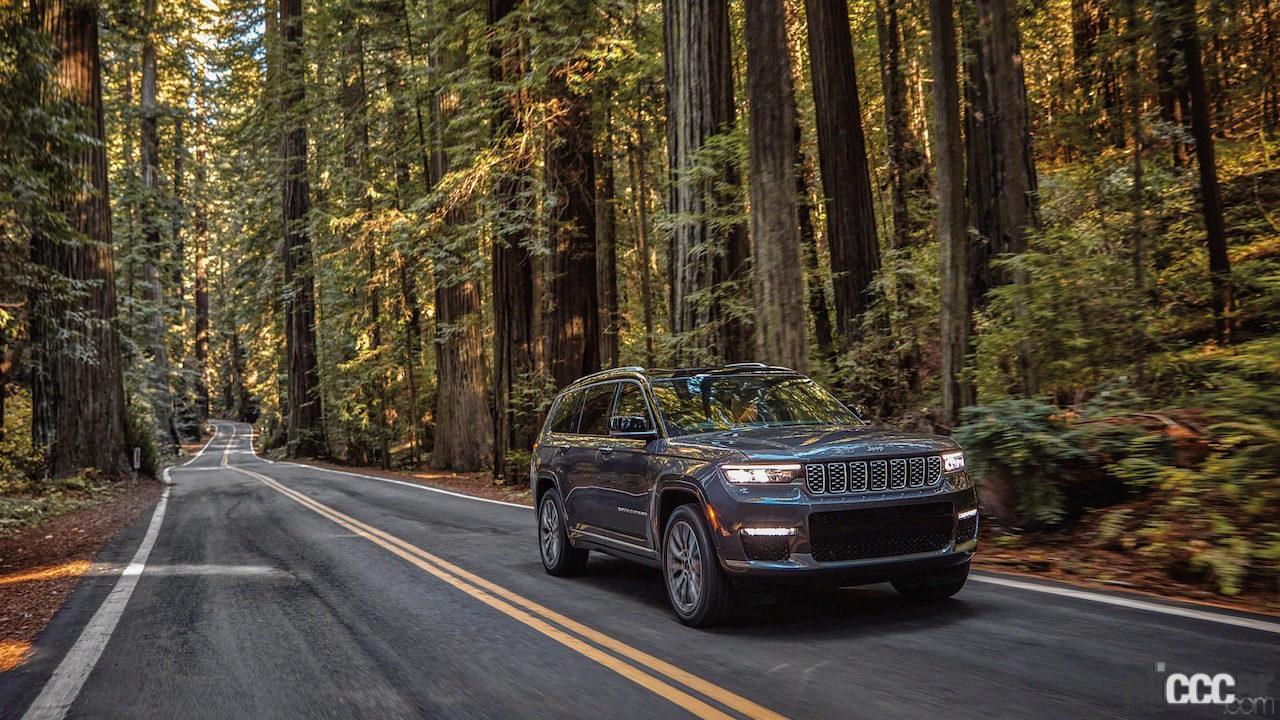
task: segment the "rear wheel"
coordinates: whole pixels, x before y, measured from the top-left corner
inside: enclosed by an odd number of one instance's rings
[[[723,620],[732,606],[734,587],[721,569],[709,534],[697,506],[689,504],[677,508],[667,522],[663,538],[663,572],[669,602],[681,623],[695,627],[709,627]]]
[[[965,585],[969,570],[969,564],[965,563],[962,567],[942,573],[902,579],[892,581],[892,585],[898,593],[910,599],[925,600],[939,600],[949,598],[958,593]]]
[[[589,554],[589,550],[576,548],[570,544],[567,536],[565,515],[558,493],[555,489],[550,489],[543,494],[540,501],[538,515],[538,534],[540,554],[546,572],[554,576],[570,576],[580,574],[585,568]]]

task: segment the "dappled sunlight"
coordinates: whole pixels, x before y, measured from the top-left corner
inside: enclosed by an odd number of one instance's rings
[[[78,560],[57,565],[44,567],[0,576],[0,586],[26,582],[46,581],[56,579],[70,577],[77,577],[84,574],[89,570],[91,563],[86,560]]]
[[[32,646],[30,642],[5,640],[0,642],[0,673],[7,672],[15,668],[23,662],[30,651]]]

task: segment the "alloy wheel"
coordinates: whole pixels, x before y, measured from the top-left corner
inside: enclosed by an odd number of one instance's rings
[[[553,498],[546,496],[543,501],[540,516],[539,529],[541,550],[544,563],[549,567],[555,566],[560,557],[561,549],[561,538],[559,513]]]
[[[665,562],[665,572],[670,595],[674,603],[682,614],[690,614],[696,609],[702,592],[703,580],[703,562],[702,553],[698,539],[692,528],[687,522],[680,520],[673,524],[668,537]]]

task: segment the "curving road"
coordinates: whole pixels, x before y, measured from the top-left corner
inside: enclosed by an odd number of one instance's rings
[[[1241,688],[1265,690],[1280,702],[1280,679],[1266,684],[1265,674],[1280,674],[1280,623],[1264,618],[978,574],[953,601],[908,605],[883,586],[837,591],[748,607],[732,626],[704,632],[680,626],[668,611],[657,572],[594,554],[586,576],[562,581],[545,575],[538,560],[530,509],[463,497],[416,486],[258,458],[252,451],[249,425],[217,421],[215,437],[196,459],[171,471],[168,498],[105,549],[96,573],[81,582],[23,667],[0,677],[0,717],[367,717],[586,718],[749,717],[875,718],[892,717],[1222,717],[1222,705],[1167,705],[1162,692],[1168,673],[1231,673]]]

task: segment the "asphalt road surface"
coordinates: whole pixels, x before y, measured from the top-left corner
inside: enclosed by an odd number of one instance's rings
[[[1221,717],[1232,708],[1216,705],[1168,705],[1163,692],[1170,673],[1230,673],[1240,697],[1279,696],[1280,655],[1280,624],[1273,619],[1174,604],[1121,594],[1083,593],[1063,586],[975,574],[956,599],[932,603],[906,603],[885,586],[825,592],[751,605],[726,627],[704,632],[680,626],[667,608],[658,572],[594,554],[585,577],[549,578],[539,563],[532,510],[378,479],[257,458],[248,425],[217,421],[215,437],[196,459],[172,470],[165,500],[107,547],[37,644],[29,663],[0,677],[0,717],[335,717],[526,718],[809,717],[814,718]],[[1265,702],[1247,708],[1266,717]]]

